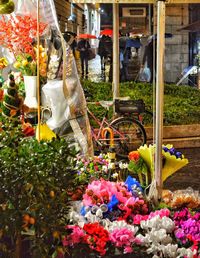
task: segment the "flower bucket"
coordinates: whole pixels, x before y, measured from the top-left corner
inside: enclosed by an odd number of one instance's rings
[[[24,104],[30,108],[36,108],[38,107],[37,96],[37,76],[24,76],[25,93],[25,97]]]

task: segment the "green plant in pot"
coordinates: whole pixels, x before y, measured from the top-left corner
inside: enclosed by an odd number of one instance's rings
[[[75,150],[68,147],[68,143],[63,139],[55,139],[50,142],[39,142],[33,138],[23,138],[20,127],[14,127],[10,125],[5,125],[0,135],[0,173],[0,212],[1,216],[0,229],[0,254],[3,253],[9,257],[23,257],[23,250],[19,248],[21,243],[23,247],[23,242],[28,239],[29,246],[28,251],[28,257],[48,257],[56,251],[60,244],[62,231],[67,222],[68,202],[68,198],[66,190],[71,179],[71,171],[73,167],[73,160],[76,154]],[[9,241],[2,241],[5,239],[9,239]]]

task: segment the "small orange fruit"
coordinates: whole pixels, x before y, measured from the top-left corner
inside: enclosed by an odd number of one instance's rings
[[[32,225],[36,224],[35,223],[35,218],[31,217],[30,216],[29,223]]]
[[[53,234],[54,239],[55,238],[59,238],[60,234],[58,231],[54,231]]]
[[[30,218],[29,214],[25,214],[23,217],[23,221],[25,222],[29,222]]]
[[[55,197],[55,193],[52,189],[50,192],[50,197],[53,198]]]

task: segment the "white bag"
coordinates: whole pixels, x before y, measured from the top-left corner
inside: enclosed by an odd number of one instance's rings
[[[151,78],[151,73],[149,68],[147,67],[143,67],[145,68],[141,68],[139,72],[139,81],[144,82],[150,82]]]

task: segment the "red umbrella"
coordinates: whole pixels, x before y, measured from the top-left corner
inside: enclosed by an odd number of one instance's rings
[[[113,35],[113,30],[111,29],[105,29],[101,31],[100,34],[100,35],[111,36]]]
[[[96,39],[96,36],[91,34],[80,34],[79,33],[78,38],[89,39]]]

